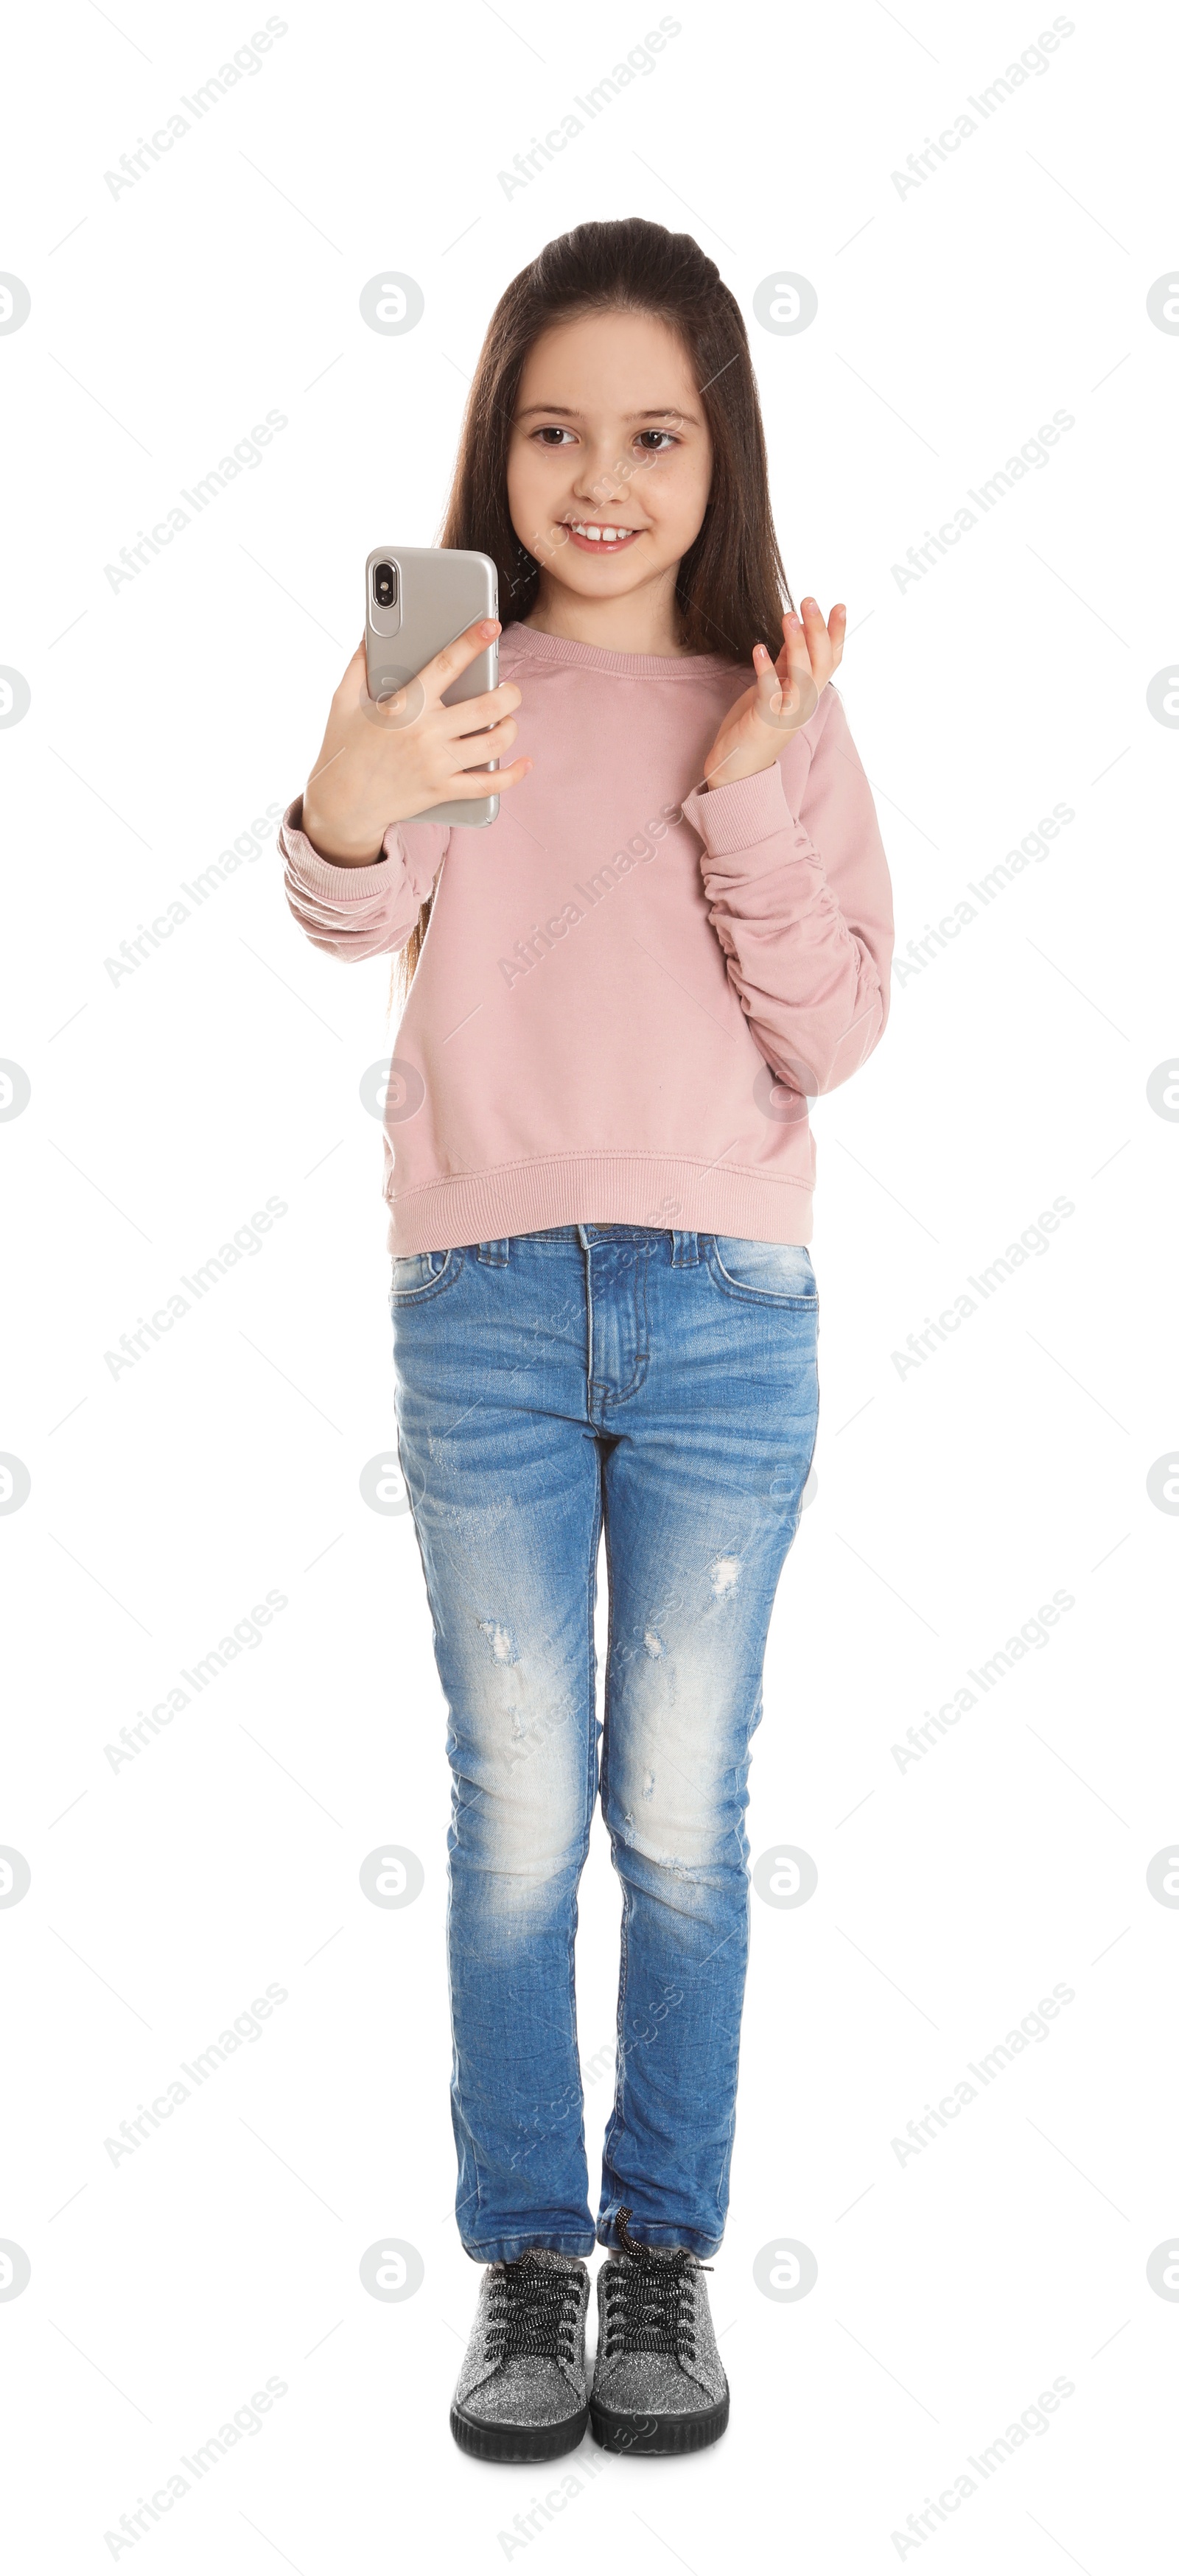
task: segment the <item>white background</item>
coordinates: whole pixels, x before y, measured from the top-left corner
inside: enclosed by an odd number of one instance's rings
[[[1165,1627],[1179,1527],[1146,1486],[1179,1437],[1172,1376],[1176,1123],[1150,1106],[1147,1080],[1177,1052],[1172,826],[1179,733],[1149,712],[1147,686],[1179,656],[1167,537],[1179,340],[1149,318],[1146,295],[1173,258],[1174,37],[1147,12],[1078,10],[1053,56],[904,196],[891,177],[1053,22],[1027,7],[716,11],[688,0],[659,62],[510,197],[497,176],[655,25],[631,9],[291,7],[265,60],[117,197],[103,179],[259,26],[240,11],[68,4],[9,30],[9,183],[0,264],[29,287],[30,318],[1,340],[8,544],[0,660],[28,680],[30,711],[0,734],[7,828],[2,1055],[28,1073],[28,1107],[0,1125],[8,1240],[1,1447],[28,1467],[29,1499],[0,1521],[13,1657],[1,1839],[29,1862],[29,1893],[1,1913],[8,2079],[0,2233],[29,2256],[29,2286],[0,2306],[10,2563],[23,2570],[453,2568],[790,2566],[1113,2572],[1155,2561],[1167,2518],[1179,2308],[1149,2286],[1147,2259],[1179,2229],[1172,2074],[1177,1914],[1147,1891],[1146,1867],[1179,1826]],[[368,1509],[357,1479],[393,1433],[379,1129],[357,1087],[391,1043],[383,962],[346,971],[305,944],[286,912],[272,840],[117,983],[104,961],[305,776],[361,616],[361,565],[373,542],[436,538],[468,380],[495,298],[545,241],[583,218],[637,213],[696,232],[743,304],[763,395],[781,542],[794,590],[850,602],[843,691],[894,867],[900,953],[1062,802],[1070,825],[896,996],[880,1053],[816,1113],[822,1394],[817,1486],[779,1592],[753,1776],[751,1847],[810,1852],[819,1886],[797,1910],[756,1900],[731,2219],[711,2288],[734,2405],[726,2441],[686,2463],[576,2456],[553,2472],[475,2465],[454,2450],[446,2418],[477,2282],[454,2231],[444,1974],[445,1727],[411,1522]],[[578,1984],[592,2159],[609,2098],[619,1906],[599,1824],[585,1881]],[[271,1589],[288,1598],[262,1638],[117,1771],[103,1750]],[[288,1212],[160,1344],[114,1378],[104,1356],[271,1196]],[[116,2166],[103,2144],[272,1982],[288,1993],[263,2030]],[[173,544],[116,591],[103,570],[273,408],[288,425]],[[1074,2000],[935,2141],[901,2164],[892,2143],[1059,1983]],[[1059,1589],[1074,1606],[955,1727],[903,1771],[891,1750]],[[1074,1213],[947,1343],[902,1377],[892,1356],[1059,1197]],[[1074,425],[945,558],[902,590],[892,570],[1060,409]],[[287,2386],[263,2422],[123,2550],[103,2540],[271,2376]],[[942,2524],[906,2525],[1057,2378],[1074,2391]],[[425,317],[400,338],[366,328],[357,300],[383,261],[421,283]],[[357,1873],[384,1836],[421,1857],[425,1890],[403,1910],[370,1904]],[[818,317],[796,337],[761,328],[752,297],[777,264],[814,282]],[[424,2283],[403,2302],[369,2296],[358,2264],[385,2231],[419,2250]],[[788,2237],[813,2249],[819,2278],[799,2302],[763,2295],[753,2259]]]

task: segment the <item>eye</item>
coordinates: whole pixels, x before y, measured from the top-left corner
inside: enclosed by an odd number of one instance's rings
[[[573,433],[558,424],[544,424],[533,433],[534,440],[538,443],[551,444],[556,441],[573,436]]]
[[[680,442],[672,433],[653,430],[649,430],[638,434],[636,442],[644,454],[651,456],[666,453],[669,448],[677,446]],[[654,440],[662,443],[652,446],[645,443]]]

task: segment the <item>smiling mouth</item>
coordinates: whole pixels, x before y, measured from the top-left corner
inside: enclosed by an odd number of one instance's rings
[[[619,527],[604,523],[570,521],[565,522],[571,541],[587,552],[614,554],[624,549],[645,531],[637,529]]]

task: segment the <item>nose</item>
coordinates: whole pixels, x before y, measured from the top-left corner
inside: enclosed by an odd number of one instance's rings
[[[575,481],[575,498],[592,503],[599,510],[615,506],[625,499],[631,477],[625,459],[620,458],[615,442],[599,441],[596,447],[588,447],[583,451],[580,471]]]

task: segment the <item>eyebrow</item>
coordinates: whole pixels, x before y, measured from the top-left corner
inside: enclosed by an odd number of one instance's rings
[[[699,426],[697,417],[675,406],[657,407],[623,416],[627,422],[667,419],[678,419],[686,425]],[[575,420],[583,415],[570,407],[554,404],[535,404],[517,413],[516,418],[521,420],[541,414]]]

